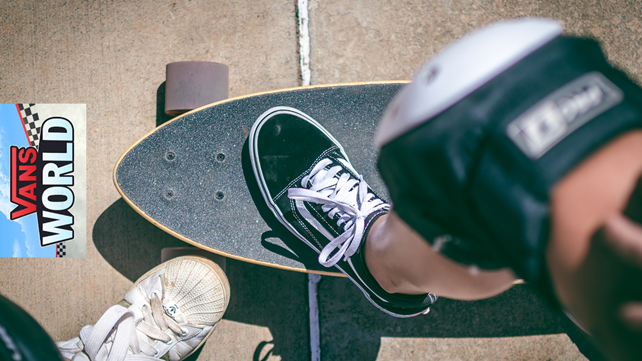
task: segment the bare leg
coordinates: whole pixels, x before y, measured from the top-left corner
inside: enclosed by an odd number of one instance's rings
[[[371,228],[366,240],[365,253],[366,263],[371,273],[384,290],[391,293],[419,294],[428,292],[445,297],[466,300],[470,300],[486,298],[496,295],[510,288],[515,280],[515,276],[511,270],[505,269],[494,271],[485,271],[479,270],[472,272],[470,268],[454,262],[432,249],[428,242],[411,228],[393,211],[389,215],[380,217]]]
[[[642,225],[636,223],[632,221],[620,214],[615,214],[608,219],[605,228],[605,237],[609,248],[620,257],[620,260],[625,262],[634,267],[642,268]],[[626,300],[622,303],[620,314],[623,324],[632,330],[642,332],[642,300]]]
[[[592,235],[615,213],[622,212],[638,179],[642,173],[642,132],[634,132],[620,138],[610,144],[588,159],[558,183],[553,193],[551,205],[553,230],[547,252],[548,265],[556,292],[563,304],[571,305],[576,284],[573,279],[586,259],[590,249]]]

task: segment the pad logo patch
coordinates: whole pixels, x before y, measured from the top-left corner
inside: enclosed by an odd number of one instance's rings
[[[538,159],[567,136],[592,119],[621,102],[623,98],[623,92],[599,72],[592,72],[578,78],[552,93],[509,124],[507,128],[507,135],[527,156],[533,159]]]

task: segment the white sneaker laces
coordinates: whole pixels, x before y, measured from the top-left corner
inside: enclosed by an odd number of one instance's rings
[[[339,165],[326,169],[325,168],[333,162],[329,159],[324,159],[317,164],[307,176],[302,179],[301,184],[302,188],[292,188],[288,190],[288,198],[295,200],[323,204],[322,211],[328,212],[328,216],[331,220],[338,214],[337,226],[343,226],[344,233],[334,239],[324,247],[319,256],[319,263],[326,267],[332,267],[343,257],[347,261],[358,249],[364,234],[365,222],[368,215],[379,210],[389,208],[387,204],[368,191],[368,185],[359,174],[359,180],[353,179],[347,171],[338,176],[343,167]],[[330,239],[334,237],[323,230],[319,230]],[[345,167],[352,169],[349,163],[342,162]]]
[[[134,312],[120,305],[114,305],[105,312],[94,326],[89,325],[82,328],[80,332],[80,336],[68,341],[59,343],[58,346],[64,357],[71,358],[72,361],[80,360],[87,361],[113,361],[158,360],[157,350],[150,344],[156,340],[167,343],[172,339],[165,331],[170,329],[178,336],[185,334],[179,324],[163,311],[162,302],[157,292],[150,298],[150,303],[142,307],[143,318],[136,324]],[[128,349],[132,351],[128,355]]]

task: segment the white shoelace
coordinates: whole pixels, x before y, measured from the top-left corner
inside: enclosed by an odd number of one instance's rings
[[[151,346],[152,340],[158,340],[162,342],[169,342],[172,338],[163,331],[170,329],[177,335],[185,334],[179,324],[163,311],[161,300],[156,292],[151,298],[150,305],[144,305],[142,309],[143,319],[136,324],[134,312],[120,305],[114,305],[105,312],[94,326],[89,325],[82,328],[80,332],[80,336],[68,341],[57,343],[64,357],[69,358],[73,361],[79,360],[86,361],[111,361],[158,360],[155,348]],[[129,348],[133,354],[126,354]]]
[[[332,267],[343,257],[347,261],[358,249],[364,234],[365,222],[368,215],[379,210],[389,208],[389,205],[368,192],[368,186],[360,174],[359,180],[352,178],[349,173],[338,174],[343,168],[340,164],[325,170],[325,168],[333,162],[329,159],[322,159],[301,182],[302,188],[292,188],[288,190],[288,197],[293,200],[323,204],[322,211],[326,212],[331,220],[338,214],[337,226],[343,226],[344,232],[325,246],[319,256],[319,263],[326,267]],[[329,238],[333,238],[325,229],[318,229]],[[347,167],[351,168],[347,162],[342,163]]]

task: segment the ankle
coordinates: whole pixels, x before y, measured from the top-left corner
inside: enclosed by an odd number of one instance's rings
[[[379,217],[372,225],[365,239],[364,252],[364,260],[367,268],[372,277],[379,285],[385,291],[389,293],[397,293],[399,292],[398,288],[389,276],[390,272],[385,268],[385,238],[383,237],[385,225],[388,216],[387,214]]]

